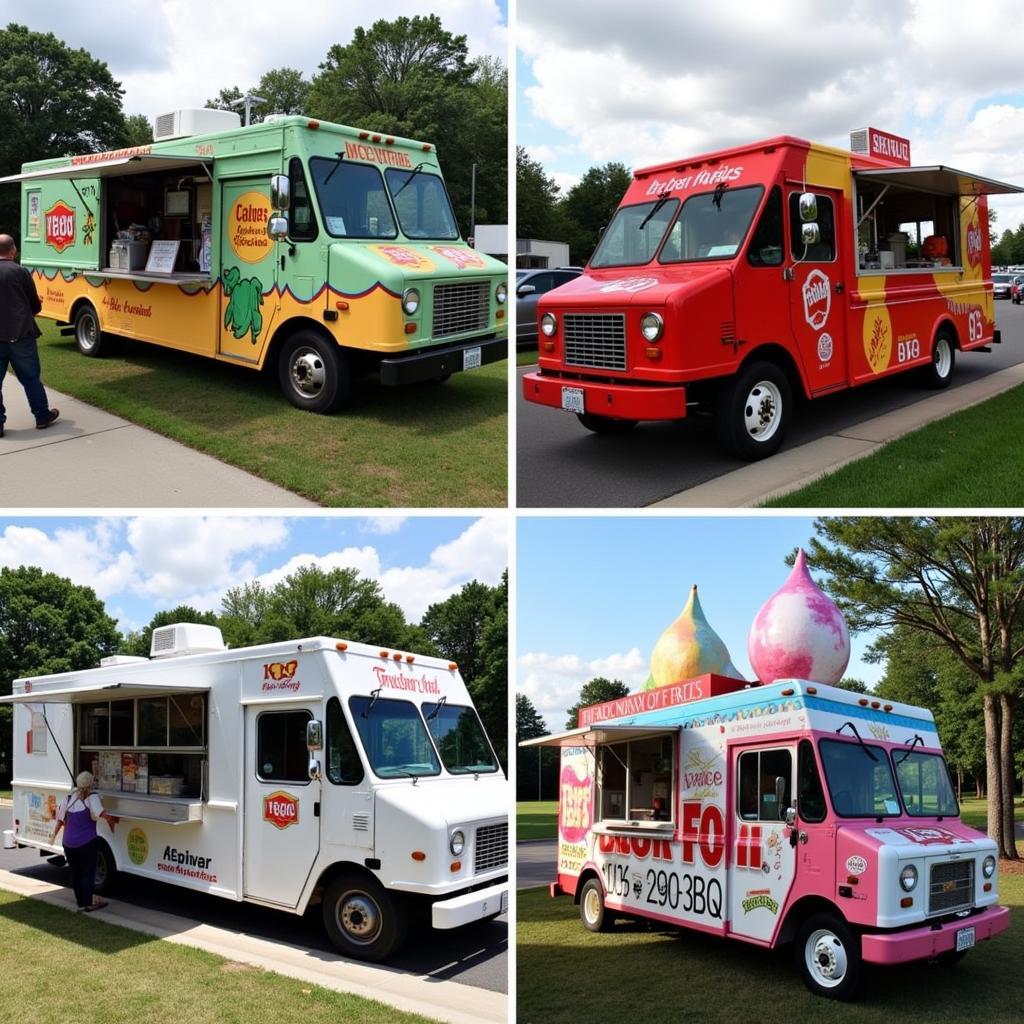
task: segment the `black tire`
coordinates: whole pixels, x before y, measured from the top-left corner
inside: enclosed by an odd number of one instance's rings
[[[585,928],[592,932],[605,932],[610,930],[613,924],[612,916],[605,907],[603,888],[598,878],[590,878],[583,886],[580,899],[580,917]]]
[[[590,413],[577,414],[578,421],[588,430],[601,435],[613,435],[627,433],[637,426],[637,421],[598,415]]]
[[[754,461],[774,454],[782,443],[788,422],[791,403],[791,388],[786,375],[776,364],[758,361],[746,366],[735,377],[724,383],[716,399],[714,410],[716,431],[720,443],[735,456],[746,461]]]
[[[300,409],[322,414],[330,413],[346,406],[351,400],[351,371],[348,358],[335,342],[315,330],[302,330],[290,337],[281,348],[278,363],[279,383],[289,402]]]
[[[847,1002],[854,998],[861,979],[862,963],[859,936],[836,914],[825,912],[811,915],[800,925],[794,950],[797,967],[810,991],[823,997]]]
[[[94,358],[107,353],[112,347],[109,338],[101,331],[99,317],[92,305],[85,303],[76,312],[74,320],[74,335],[77,347],[82,354]]]
[[[937,390],[945,389],[950,384],[955,366],[956,352],[956,345],[948,331],[944,329],[938,332],[933,345],[931,361],[919,369],[920,379],[923,385],[929,388]]]
[[[94,880],[94,893],[102,895],[106,895],[114,890],[118,873],[112,853],[108,845],[102,840],[97,840],[97,847],[96,866]]]
[[[373,876],[356,872],[347,872],[336,877],[327,887],[322,901],[322,913],[325,928],[332,942],[340,952],[355,959],[377,962],[385,959],[397,950],[405,940],[408,928],[408,915],[405,907],[396,896],[386,890]]]

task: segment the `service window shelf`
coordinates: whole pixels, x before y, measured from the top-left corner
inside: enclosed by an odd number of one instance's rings
[[[675,823],[667,821],[658,821],[638,819],[607,819],[597,823],[593,827],[593,832],[598,835],[626,835],[641,831],[672,835],[675,831]]]
[[[125,280],[155,283],[184,284],[211,284],[213,280],[209,272],[188,272],[160,273],[141,271],[130,271],[107,267],[97,270],[88,270],[80,271],[83,275]]]
[[[159,822],[170,824],[183,824],[201,822],[203,818],[203,801],[199,798],[171,797],[123,792],[99,791],[106,811],[118,817]]]

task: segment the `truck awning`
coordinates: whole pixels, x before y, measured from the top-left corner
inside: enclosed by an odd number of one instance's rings
[[[29,692],[0,697],[0,703],[22,704],[69,703],[75,704],[106,700],[118,700],[150,696],[200,694],[209,692],[210,687],[191,684],[157,683],[128,683],[112,681],[108,683],[93,683],[62,687],[55,689],[33,689]]]
[[[677,734],[680,727],[648,727],[633,725],[598,724],[564,732],[522,741],[517,745],[522,748],[540,746],[556,747],[577,746],[595,746],[599,744],[618,743],[654,737]]]
[[[0,178],[0,184],[29,181],[58,180],[120,176],[149,172],[201,167],[209,175],[209,162],[198,158],[156,154],[122,156],[31,171]]]
[[[1020,193],[1024,188],[975,175],[942,165],[913,167],[899,167],[859,170],[854,171],[854,179],[867,179],[874,183],[909,188],[930,193],[959,196],[969,196]]]

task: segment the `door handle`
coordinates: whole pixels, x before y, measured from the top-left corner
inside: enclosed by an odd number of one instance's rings
[[[835,285],[835,289],[836,293],[842,293],[844,290],[844,283],[838,280]]]

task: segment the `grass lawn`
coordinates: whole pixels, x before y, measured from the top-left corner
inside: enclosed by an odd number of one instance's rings
[[[517,352],[517,366],[526,366],[533,365],[537,363],[538,354],[537,349],[528,349]]]
[[[1015,980],[1024,954],[1024,874],[1000,874],[1000,902],[1013,908],[1010,930],[976,949],[954,968],[918,963],[886,968],[867,968],[860,1000],[853,1004],[834,1003],[811,995],[793,965],[791,946],[772,951],[695,932],[621,920],[609,934],[587,933],[569,896],[552,900],[543,888],[517,893],[518,1023],[553,1024],[566,1021],[609,1022],[640,1020],[647,1024],[706,1024],[744,1022],[788,1024],[826,1020],[831,1024],[890,1024],[894,1021],[934,1024],[969,1021],[973,1024],[1000,1024],[1021,1019],[1021,989]]]
[[[764,507],[852,507],[871,506],[922,508],[926,507],[1019,506],[1024,499],[1024,446],[1005,440],[1024,436],[1024,384],[970,408],[937,421],[888,444],[871,455],[850,464],[802,488],[764,503]]]
[[[277,1024],[281,1021],[333,1024],[425,1024],[432,1019],[407,1013],[381,1003],[336,992],[220,958],[204,951],[180,946],[0,890],[0,925],[3,935],[3,985],[5,1016],[16,1021],[88,1021],[92,1024],[165,1024],[169,1021],[187,1021],[191,1024]]]
[[[142,343],[124,343],[114,355],[93,360],[79,354],[72,337],[61,336],[55,324],[47,323],[39,343],[45,384],[256,475],[325,506],[372,507],[500,507],[507,503],[507,360],[454,376],[446,384],[384,389],[374,378],[359,378],[354,385],[355,401],[347,411],[330,416],[312,415],[291,407],[278,387],[276,374],[256,374],[246,369]]]
[[[987,816],[987,800],[964,796],[960,802],[961,818],[964,823],[984,831],[986,830]],[[1015,821],[1024,823],[1024,803],[1015,803]]]
[[[12,789],[0,789],[0,799],[12,799]]]
[[[527,801],[516,803],[516,841],[556,838],[558,801]]]

